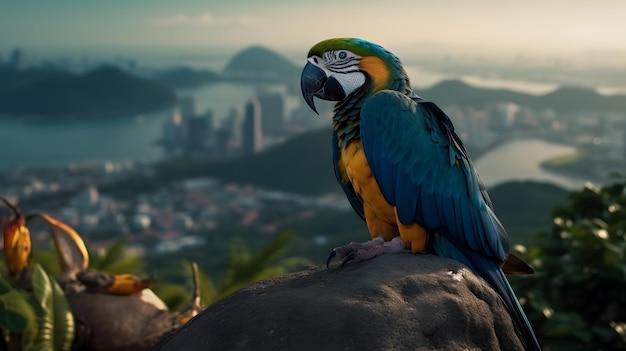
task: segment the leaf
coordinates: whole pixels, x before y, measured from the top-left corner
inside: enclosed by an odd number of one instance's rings
[[[0,326],[10,331],[17,333],[23,333],[27,328],[36,326],[37,318],[34,308],[29,302],[27,297],[21,292],[15,289],[10,289],[10,290],[1,295],[0,296]],[[0,279],[1,282],[4,279]]]
[[[0,295],[4,294],[12,290],[13,289],[10,283],[7,281],[1,276],[0,277]]]
[[[86,270],[89,264],[89,255],[87,249],[83,240],[77,232],[73,228],[62,222],[44,213],[31,213],[26,216],[26,220],[34,218],[40,218],[47,222],[51,231],[56,251],[58,255],[58,259],[62,269],[67,275],[73,275],[78,272]]]
[[[211,304],[219,299],[219,293],[216,286],[213,282],[202,270],[198,269],[198,274],[200,290],[200,294],[202,302],[206,305]],[[184,262],[185,271],[187,276],[192,280],[192,271],[191,266],[188,262]]]
[[[69,306],[61,289],[54,279],[47,274],[38,264],[33,267],[33,294],[37,303],[37,309],[39,320],[39,331],[37,337],[27,350],[37,351],[42,350],[57,350],[61,351],[70,350],[74,335],[74,321]]]
[[[217,294],[213,302],[226,296],[256,281],[268,278],[282,274],[286,272],[288,267],[291,267],[297,263],[309,262],[303,259],[292,259],[275,262],[281,253],[293,238],[294,233],[288,231],[280,234],[271,240],[271,241],[254,253],[250,253],[241,241],[234,240],[231,246],[230,253],[230,261],[228,266],[222,277]]]

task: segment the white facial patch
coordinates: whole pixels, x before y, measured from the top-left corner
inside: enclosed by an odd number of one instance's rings
[[[339,83],[342,87],[346,95],[347,96],[363,85],[365,82],[365,76],[363,73],[356,71],[358,72],[343,73],[339,74],[333,73],[330,75],[335,78]]]

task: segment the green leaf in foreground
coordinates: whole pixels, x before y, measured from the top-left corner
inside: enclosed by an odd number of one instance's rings
[[[57,282],[44,271],[38,264],[33,267],[33,292],[37,306],[37,312],[39,319],[39,330],[37,336],[34,341],[26,350],[57,350],[61,351],[70,350],[74,335],[74,321],[69,306],[61,289]]]
[[[33,308],[28,299],[27,295],[23,292],[13,288],[2,278],[0,276],[0,285],[3,293],[0,296],[0,327],[15,333],[24,333],[29,328],[35,328],[36,326],[37,317]]]

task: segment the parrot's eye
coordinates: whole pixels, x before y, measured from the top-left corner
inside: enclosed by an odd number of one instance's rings
[[[345,51],[341,51],[340,53],[339,51],[338,58],[341,59],[345,59],[347,57],[347,53]]]

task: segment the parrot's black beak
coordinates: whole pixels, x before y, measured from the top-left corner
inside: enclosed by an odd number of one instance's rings
[[[342,101],[345,97],[345,93],[342,87],[336,79],[327,77],[325,72],[320,68],[309,62],[308,61],[301,74],[301,88],[303,96],[307,104],[314,112],[318,113],[314,103],[314,96],[325,100],[334,101]]]
[[[308,61],[302,72],[301,77],[301,88],[303,96],[305,100],[308,105],[314,112],[318,113],[314,103],[314,97],[317,92],[321,91],[324,85],[328,78],[323,70],[309,62]]]

